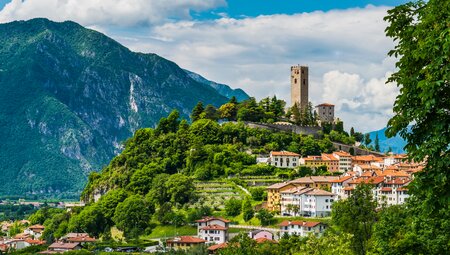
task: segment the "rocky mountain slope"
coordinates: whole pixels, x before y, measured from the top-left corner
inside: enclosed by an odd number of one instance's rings
[[[73,22],[56,23],[45,19],[32,20],[0,24],[0,94],[0,164],[1,170],[0,195],[57,196],[65,197],[78,195],[91,171],[99,170],[111,160],[122,148],[122,143],[140,127],[153,127],[160,118],[167,115],[172,109],[178,109],[183,117],[187,117],[192,109],[198,101],[218,106],[228,100],[212,87],[194,80],[182,69],[174,63],[154,54],[145,54],[132,52],[115,41],[98,32],[87,29]]]

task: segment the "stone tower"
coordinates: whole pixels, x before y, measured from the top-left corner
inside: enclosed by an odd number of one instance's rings
[[[297,65],[299,66],[292,66],[291,69],[291,106],[293,106],[296,102],[300,109],[307,109],[309,101],[308,94],[309,81],[308,80],[308,66],[303,66]]]

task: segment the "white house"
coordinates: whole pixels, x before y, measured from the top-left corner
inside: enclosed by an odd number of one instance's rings
[[[281,232],[281,234],[296,235],[303,237],[307,236],[310,232],[314,234],[319,235],[325,230],[326,226],[322,223],[318,222],[296,221],[288,221],[286,220],[279,224]]]
[[[330,192],[318,189],[301,187],[296,187],[280,192],[281,196],[281,215],[300,215],[316,217],[325,217],[331,214],[332,203],[337,199],[337,195]]]
[[[338,152],[333,152],[332,155],[339,160],[339,171],[342,172],[346,172],[351,170],[352,168],[352,155],[344,151],[336,151]]]
[[[206,217],[196,221],[198,226],[198,237],[204,240],[208,243],[224,243],[228,241],[228,236],[229,220],[219,218],[211,217]]]
[[[336,195],[330,192],[318,189],[314,189],[314,190],[304,193],[304,206],[302,209],[302,214],[306,216],[317,217],[325,217],[331,215],[332,204],[336,199]]]
[[[385,166],[389,166],[397,164],[402,162],[407,158],[406,155],[398,154],[400,155],[391,155],[384,158],[384,164]]]
[[[295,153],[286,151],[272,151],[270,154],[269,161],[271,165],[280,168],[296,168],[299,164],[300,154]]]
[[[40,225],[31,225],[33,226],[29,226],[24,232],[26,234],[28,234],[34,237],[34,239],[40,239],[45,228],[44,226]]]
[[[351,176],[343,176],[338,179],[330,181],[332,183],[331,192],[336,195],[337,195],[336,199],[338,200],[343,198],[345,196],[344,193],[344,188],[347,187],[348,187],[348,182],[349,182],[355,177]]]

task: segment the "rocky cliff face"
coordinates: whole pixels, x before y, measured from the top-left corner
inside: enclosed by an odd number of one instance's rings
[[[35,19],[30,21],[14,22],[0,25],[0,138],[0,164],[2,176],[0,184],[0,195],[27,195],[75,196],[80,192],[89,173],[101,169],[115,155],[121,151],[123,142],[139,128],[155,126],[160,118],[167,115],[172,109],[178,109],[186,119],[191,110],[198,101],[218,106],[228,100],[212,87],[194,80],[174,63],[162,58],[155,54],[145,54],[132,52],[115,41],[102,34],[85,28],[73,22],[56,23],[45,19]]]

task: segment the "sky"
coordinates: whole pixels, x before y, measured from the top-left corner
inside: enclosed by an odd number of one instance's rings
[[[208,79],[242,89],[258,99],[275,95],[290,104],[290,65],[308,65],[310,78],[309,97],[313,104],[331,103],[336,105],[336,116],[343,120],[347,129],[353,126],[358,131],[367,132],[383,128],[392,114],[392,107],[399,90],[394,84],[385,84],[386,80],[395,69],[395,59],[387,57],[387,52],[395,46],[392,40],[386,37],[384,31],[387,25],[383,20],[388,9],[408,1],[380,0],[342,0],[336,1],[320,0],[115,0],[0,0],[0,23],[43,17],[56,21],[71,20],[106,34],[134,51],[157,54],[175,62],[181,67],[198,73]]]

